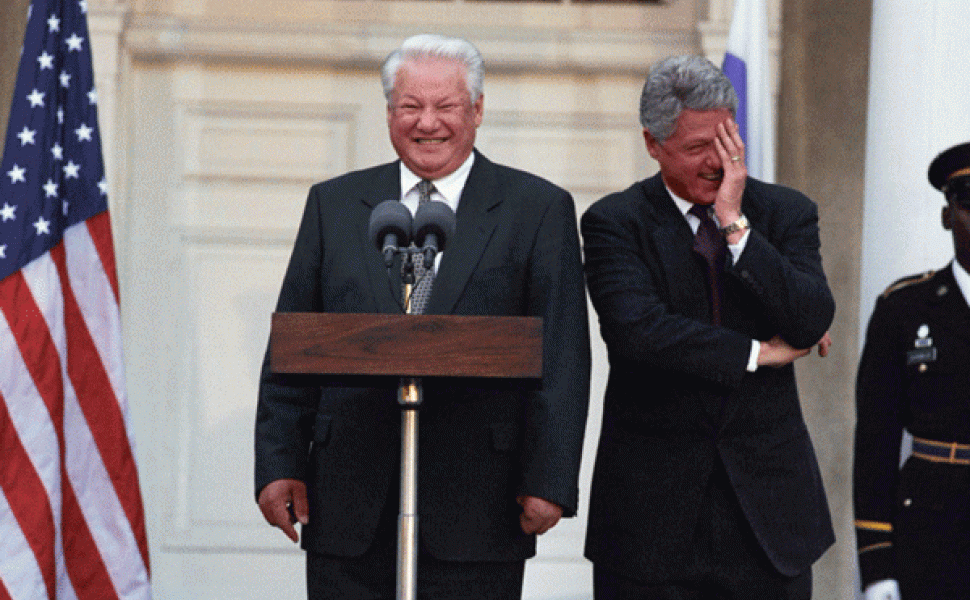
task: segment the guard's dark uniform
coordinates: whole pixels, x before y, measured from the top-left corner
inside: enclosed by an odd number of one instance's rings
[[[857,381],[857,418],[854,467],[854,500],[862,586],[884,579],[897,579],[903,600],[970,598],[970,309],[955,281],[951,264],[940,271],[904,278],[886,290],[878,300],[869,325]],[[899,470],[900,447],[904,428],[914,436],[913,453]]]

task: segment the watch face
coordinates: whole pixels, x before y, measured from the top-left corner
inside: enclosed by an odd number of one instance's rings
[[[732,234],[738,231],[740,231],[749,227],[749,223],[745,215],[741,215],[736,221],[726,226],[721,230],[726,234]]]

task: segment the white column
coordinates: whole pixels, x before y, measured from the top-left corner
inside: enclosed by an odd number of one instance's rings
[[[927,181],[928,164],[939,152],[959,142],[970,141],[970,46],[967,42],[967,0],[874,0],[870,72],[860,288],[860,348],[875,299],[891,282],[902,276],[942,266],[953,256],[952,238],[940,225],[943,196]]]

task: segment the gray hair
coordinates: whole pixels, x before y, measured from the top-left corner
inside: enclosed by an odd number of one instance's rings
[[[382,84],[385,97],[390,103],[397,73],[403,62],[427,59],[445,59],[461,63],[465,68],[465,77],[471,103],[476,102],[483,92],[483,61],[481,55],[475,46],[463,39],[430,34],[420,34],[406,39],[399,48],[391,53],[384,62],[381,73]]]
[[[663,142],[674,133],[679,115],[683,109],[702,111],[724,109],[730,110],[733,117],[737,115],[738,97],[731,83],[724,72],[704,57],[691,55],[682,55],[664,59],[651,68],[643,88],[640,101],[640,123],[659,142]]]

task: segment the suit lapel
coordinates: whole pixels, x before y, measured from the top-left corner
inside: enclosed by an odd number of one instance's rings
[[[643,182],[646,213],[643,221],[651,224],[648,228],[648,234],[658,257],[658,267],[664,274],[670,297],[670,305],[688,316],[705,319],[708,296],[704,272],[699,266],[699,260],[693,249],[693,236],[690,227],[664,186],[661,178],[659,174]]]
[[[475,150],[475,158],[471,171],[463,189],[456,216],[457,224],[454,239],[447,243],[426,310],[429,314],[449,314],[453,312],[461,295],[478,264],[499,221],[499,205],[504,201],[498,191],[494,164]]]
[[[364,204],[368,217],[359,221],[358,238],[367,268],[367,275],[379,313],[402,313],[400,298],[401,291],[400,261],[396,260],[390,271],[385,267],[382,256],[371,242],[368,234],[369,216],[374,207],[386,200],[399,200],[401,196],[400,185],[400,161],[394,161],[378,169],[371,186],[362,191],[360,201]]]

